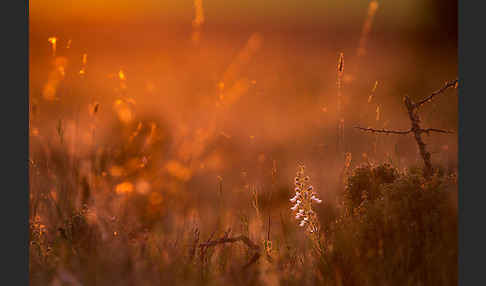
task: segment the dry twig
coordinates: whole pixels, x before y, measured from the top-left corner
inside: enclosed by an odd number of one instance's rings
[[[425,166],[424,171],[424,177],[428,178],[433,172],[431,161],[431,154],[426,149],[426,145],[422,139],[422,133],[426,133],[428,135],[433,132],[449,134],[454,132],[445,130],[433,128],[428,128],[424,129],[420,127],[420,119],[418,115],[418,109],[424,104],[432,101],[437,96],[444,93],[448,89],[452,87],[457,88],[458,84],[458,79],[449,81],[442,87],[439,90],[435,91],[429,96],[416,103],[415,103],[407,96],[404,97],[404,103],[411,122],[411,128],[406,131],[365,128],[357,126],[356,128],[362,131],[385,134],[391,134],[406,135],[412,132],[416,141]]]
[[[393,130],[380,129],[366,128],[355,126],[355,128],[364,131],[374,133],[393,134],[401,134],[399,135],[407,134],[412,132],[412,130],[401,131]]]
[[[215,246],[221,244],[230,243],[234,243],[240,241],[246,245],[247,245],[247,247],[255,252],[251,259],[250,259],[248,263],[243,266],[243,269],[245,269],[252,265],[254,263],[260,258],[261,254],[261,250],[260,246],[256,244],[252,241],[246,236],[244,235],[240,235],[233,237],[229,237],[229,231],[225,233],[225,234],[222,238],[215,240],[209,240],[205,243],[202,243],[198,246],[202,249]]]
[[[458,81],[457,79],[455,80],[449,81],[445,83],[445,85],[436,91],[435,91],[429,96],[423,99],[417,103],[415,103],[413,107],[415,108],[419,108],[420,107],[424,104],[428,102],[431,102],[433,98],[441,94],[442,94],[448,89],[452,87],[457,88]]]

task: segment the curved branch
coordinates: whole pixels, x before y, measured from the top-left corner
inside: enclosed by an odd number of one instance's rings
[[[209,240],[205,243],[198,244],[201,249],[226,243],[234,243],[240,241],[247,245],[249,249],[255,250],[254,254],[247,264],[246,263],[243,267],[244,270],[256,262],[261,256],[261,251],[260,246],[259,246],[249,239],[247,236],[241,235],[233,237],[227,237],[227,235],[225,235],[225,236],[219,239],[215,240]],[[271,257],[267,256],[267,260],[271,262]]]
[[[447,134],[453,134],[454,132],[447,130],[437,129],[433,128],[429,128],[427,129],[420,129],[419,132],[423,133],[427,133],[425,134],[430,135],[430,132],[444,133]]]
[[[457,78],[456,80],[449,81],[445,83],[445,85],[438,90],[433,92],[431,95],[414,104],[414,108],[418,108],[422,105],[428,102],[432,101],[432,99],[438,95],[442,94],[444,92],[448,89],[452,87],[456,88],[458,83],[458,82]]]
[[[403,135],[411,133],[413,131],[411,130],[412,129],[403,131],[397,130],[391,130],[381,129],[365,128],[357,126],[354,127],[362,131],[374,133],[392,134],[396,134]]]

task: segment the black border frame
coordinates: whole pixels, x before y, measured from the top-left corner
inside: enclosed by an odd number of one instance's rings
[[[459,238],[459,252],[458,263],[459,285],[486,285],[486,277],[484,269],[484,260],[486,256],[486,235],[483,228],[483,212],[485,208],[486,196],[484,189],[482,162],[485,143],[483,134],[482,117],[484,113],[484,76],[482,70],[485,66],[484,50],[486,52],[486,46],[481,36],[485,18],[484,13],[484,1],[472,1],[458,0],[458,58],[459,68],[458,72],[460,81],[459,90],[459,176],[458,209],[459,228],[458,232]]]
[[[3,93],[0,116],[0,120],[3,126],[2,131],[3,135],[1,151],[2,155],[2,191],[0,213],[1,222],[2,254],[3,265],[1,269],[2,275],[0,285],[29,285],[29,279],[28,248],[29,238],[28,209],[29,197],[28,163],[29,157],[28,139],[29,73],[29,17],[29,1],[25,1],[7,1],[2,8],[1,26],[3,31],[2,36],[2,72],[1,80]]]
[[[1,272],[7,275],[2,277],[2,285],[29,285],[28,256],[28,150],[29,42],[29,1],[6,1],[4,6],[2,19],[3,37],[2,54],[7,65],[3,65],[2,87],[4,91],[1,117],[4,128],[2,144],[3,158],[8,159],[2,164],[5,168],[2,177],[8,181],[3,186],[1,214],[3,231],[2,240],[4,266]],[[458,0],[458,55],[460,84],[459,89],[459,201],[459,254],[458,261],[460,285],[486,285],[486,276],[483,271],[486,236],[482,228],[483,212],[486,194],[483,188],[481,158],[480,153],[485,146],[482,134],[482,117],[484,106],[483,84],[484,54],[486,47],[483,40],[484,14],[486,10],[481,7],[484,2],[476,1]]]

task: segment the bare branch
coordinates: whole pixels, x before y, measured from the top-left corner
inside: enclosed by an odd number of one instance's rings
[[[428,102],[431,102],[434,97],[441,94],[451,87],[456,87],[458,83],[458,82],[457,78],[456,80],[449,81],[445,83],[445,85],[438,90],[435,91],[429,96],[414,104],[414,108],[418,108],[422,105]]]
[[[403,135],[411,133],[413,131],[411,130],[412,129],[403,131],[397,130],[391,130],[381,129],[365,128],[357,126],[355,126],[355,128],[366,132],[376,133],[391,134],[396,134]]]
[[[419,132],[424,133],[426,133],[428,136],[430,133],[431,132],[443,133],[448,134],[453,134],[454,132],[447,130],[437,129],[433,128],[429,128],[427,129],[420,129]]]
[[[379,129],[356,127],[355,128],[365,131],[374,133],[391,134],[397,134],[404,135],[412,132],[416,141],[422,158],[424,162],[424,177],[428,178],[432,175],[433,171],[432,163],[430,158],[431,154],[427,151],[426,146],[422,139],[422,133],[430,134],[430,132],[444,133],[449,134],[454,132],[445,130],[432,128],[424,129],[420,127],[420,119],[418,113],[418,108],[424,104],[431,101],[435,97],[443,93],[448,89],[452,87],[457,88],[458,80],[455,80],[446,82],[444,86],[427,97],[415,104],[408,96],[404,96],[404,104],[407,109],[407,112],[411,123],[411,127],[409,130],[403,131]]]
[[[250,248],[255,250],[259,250],[260,248],[259,246],[254,243],[247,237],[243,235],[238,235],[240,236],[232,237],[224,237],[220,239],[211,241],[204,243],[199,244],[199,247],[209,247],[217,245],[217,244],[232,243],[240,241],[247,245]]]
[[[200,246],[205,244],[199,244],[200,250],[200,255],[201,263],[204,263],[205,256],[207,248],[208,247]],[[212,238],[216,232],[216,231],[215,229],[209,238],[208,237],[207,243],[211,241]]]
[[[249,239],[247,236],[241,235],[233,237],[228,237],[229,231],[223,237],[217,240],[209,240],[205,243],[198,244],[201,249],[218,245],[218,244],[233,243],[240,241],[247,245],[249,249],[255,250],[254,254],[247,264],[246,263],[243,267],[244,270],[256,262],[261,256],[260,250],[261,252],[260,246],[259,246]],[[267,257],[268,260],[271,261],[271,257]]]

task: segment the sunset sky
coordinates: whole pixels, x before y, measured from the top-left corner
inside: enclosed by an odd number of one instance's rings
[[[289,0],[249,0],[241,1],[211,0],[203,0],[203,7],[208,25],[228,24],[251,25],[263,24],[283,27],[288,26],[311,26],[315,28],[324,25],[342,26],[351,25],[356,21],[361,21],[369,1],[355,0],[340,1],[306,0],[304,6],[301,1]],[[190,23],[194,16],[194,0],[144,0],[140,1],[118,0],[82,0],[67,1],[61,0],[30,0],[30,16],[31,24],[63,24],[74,23],[78,24],[107,23],[154,22]],[[429,26],[437,26],[443,17],[434,6],[437,1],[425,0],[389,0],[379,2],[381,9],[382,21],[386,21],[388,25],[402,28],[417,29]]]

